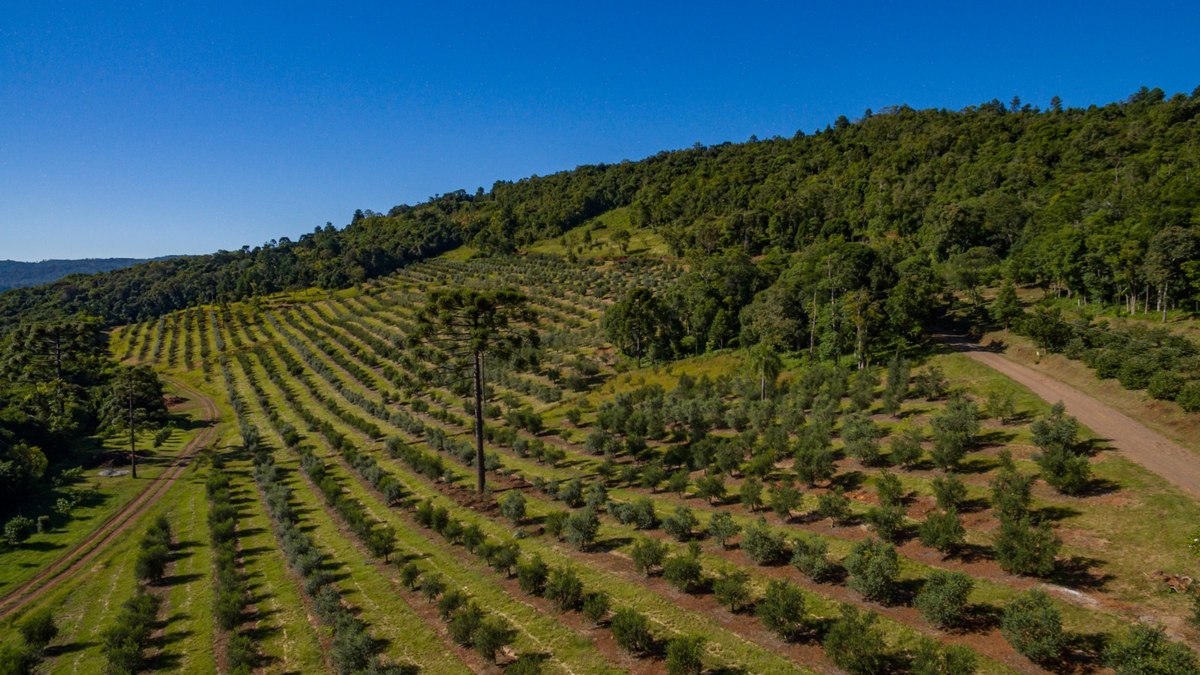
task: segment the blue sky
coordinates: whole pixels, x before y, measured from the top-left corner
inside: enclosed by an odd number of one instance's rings
[[[838,117],[894,104],[955,109],[1013,95],[1044,108],[1054,94],[1073,107],[1122,99],[1144,84],[1174,93],[1200,86],[1200,52],[1193,44],[1200,11],[1195,3],[906,3],[702,2],[514,3],[358,3],[351,9],[313,3],[46,2],[7,2],[0,11],[0,259],[148,256],[232,249],[348,221],[355,208],[383,210],[441,193],[596,163],[641,158],[661,150],[820,129]]]

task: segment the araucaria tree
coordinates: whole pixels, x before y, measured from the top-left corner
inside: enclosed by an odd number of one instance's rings
[[[143,366],[121,366],[115,372],[108,392],[101,404],[100,417],[107,428],[114,430],[125,430],[129,433],[131,472],[132,477],[136,479],[136,428],[159,424],[166,418],[167,412],[163,396],[163,387],[158,377],[150,368]]]
[[[528,305],[527,296],[515,290],[505,289],[486,291],[463,288],[433,290],[429,295],[428,301],[417,317],[417,329],[414,335],[415,341],[428,343],[438,348],[453,368],[471,371],[473,380],[476,454],[477,490],[482,494],[485,488],[484,436],[483,413],[485,358],[504,359],[524,345],[538,346],[538,335],[535,328],[537,315]]]

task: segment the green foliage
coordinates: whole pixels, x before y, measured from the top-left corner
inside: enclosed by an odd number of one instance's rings
[[[844,494],[840,487],[836,487],[818,497],[818,506],[816,512],[819,517],[831,519],[834,524],[846,524],[851,514],[849,499]]]
[[[1019,652],[1036,662],[1045,663],[1059,659],[1068,642],[1062,628],[1060,613],[1046,594],[1038,589],[1023,593],[1005,607],[1002,617],[1000,629],[1006,640]]]
[[[515,525],[519,525],[526,515],[526,499],[520,490],[510,490],[505,492],[503,497],[499,499],[499,506],[501,514]]]
[[[974,585],[973,579],[964,573],[939,570],[934,570],[926,579],[914,601],[914,605],[932,625],[943,629],[957,627],[961,625],[968,610],[967,600]]]
[[[944,476],[937,476],[933,478],[931,485],[938,507],[944,510],[955,509],[965,503],[967,496],[967,487],[958,476],[952,473]]]
[[[797,640],[806,629],[806,615],[805,598],[800,589],[786,581],[780,580],[771,580],[763,596],[756,606],[756,614],[767,628],[786,640]]]
[[[605,312],[602,325],[608,340],[624,354],[640,361],[644,356],[656,361],[672,358],[682,335],[682,327],[672,311],[651,290],[644,288],[635,288],[624,297],[611,305]]]
[[[800,490],[790,481],[775,484],[770,491],[769,500],[769,505],[772,511],[785,520],[789,519],[793,511],[801,505],[803,496]]]
[[[897,589],[896,581],[899,575],[899,558],[894,548],[890,545],[872,538],[868,538],[855,544],[843,563],[849,575],[848,585],[869,600],[885,603],[893,602]]]
[[[708,535],[718,542],[722,547],[727,547],[729,540],[738,535],[741,530],[741,526],[735,522],[731,514],[723,511],[718,511],[711,516],[708,527]]]
[[[856,675],[868,675],[884,671],[886,659],[883,636],[875,624],[879,616],[869,612],[862,612],[849,605],[842,605],[840,618],[830,627],[825,636],[823,646],[826,654],[839,668]]]
[[[667,672],[671,675],[699,675],[703,670],[703,657],[706,640],[702,635],[682,635],[673,638],[667,643],[666,652],[666,662]]]
[[[33,673],[40,662],[40,656],[28,645],[2,644],[0,648],[0,675],[29,675]]]
[[[51,610],[47,608],[34,611],[20,621],[18,629],[26,644],[38,650],[43,650],[58,634],[58,629]]]
[[[699,558],[699,550],[690,551],[670,556],[665,559],[662,564],[664,578],[679,590],[686,593],[695,593],[703,586],[703,571],[702,564]]]
[[[739,489],[739,497],[741,502],[749,511],[753,512],[758,509],[763,505],[763,486],[761,481],[755,477],[748,477],[742,483]]]
[[[585,616],[595,624],[601,623],[608,615],[611,605],[611,600],[609,595],[602,591],[584,593],[582,611]]]
[[[838,567],[828,559],[828,543],[823,539],[815,537],[798,537],[793,540],[791,564],[813,581],[818,583],[828,581],[834,577]]]
[[[956,395],[930,422],[933,430],[934,442],[931,457],[935,465],[945,470],[951,470],[955,468],[967,450],[974,442],[978,427],[978,413],[974,404]]]
[[[1002,520],[993,544],[997,561],[1005,571],[1015,574],[1046,576],[1052,574],[1055,568],[1055,558],[1061,546],[1061,541],[1046,524],[1033,524],[1027,516],[1014,520]]]
[[[541,558],[535,554],[532,558],[517,565],[517,576],[518,584],[522,591],[531,595],[543,595],[547,578],[549,574],[549,568]]]
[[[922,445],[923,435],[920,428],[909,428],[891,437],[889,448],[892,462],[906,469],[911,469],[920,463],[924,453]]]
[[[787,552],[787,546],[783,534],[772,531],[761,516],[757,521],[746,528],[741,544],[741,548],[751,560],[760,565],[769,565],[777,563],[784,559]]]
[[[701,498],[707,500],[711,504],[717,504],[724,500],[726,493],[726,488],[724,478],[720,473],[708,473],[696,481],[696,494]]]
[[[727,607],[734,613],[740,612],[750,604],[751,597],[749,585],[750,578],[748,574],[741,570],[723,570],[713,581],[712,587],[714,595],[718,602]]]
[[[680,504],[672,514],[663,520],[662,525],[663,530],[678,541],[686,541],[691,538],[696,528],[699,524],[698,520],[689,507]]]
[[[610,626],[614,639],[621,648],[635,655],[642,655],[650,652],[654,646],[654,639],[649,627],[649,620],[634,608],[621,608],[615,613],[610,622]]]
[[[580,550],[586,550],[592,545],[599,530],[600,523],[599,518],[594,509],[589,506],[572,513],[566,522],[563,530],[566,541]]]
[[[637,571],[649,577],[654,568],[661,565],[666,555],[667,549],[666,544],[647,537],[640,537],[633,545],[630,551],[631,558]]]
[[[582,606],[584,595],[583,584],[573,569],[565,568],[556,568],[551,571],[543,593],[544,597],[553,602],[558,610],[562,612],[577,610]]]
[[[922,543],[945,554],[951,554],[965,542],[965,529],[962,524],[956,509],[951,507],[945,510],[929,512],[919,527],[919,537]]]
[[[960,645],[941,644],[935,640],[925,638],[920,640],[913,656],[912,667],[912,675],[973,675],[977,670],[977,655],[968,648]]]
[[[1119,675],[1160,675],[1193,673],[1200,673],[1200,665],[1194,653],[1182,644],[1174,643],[1167,640],[1161,628],[1136,624],[1126,634],[1110,642],[1104,650],[1104,664],[1115,671]]]

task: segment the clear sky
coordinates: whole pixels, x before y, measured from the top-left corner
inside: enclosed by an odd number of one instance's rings
[[[0,9],[0,259],[150,256],[232,249],[347,222],[356,207],[380,211],[440,194],[593,163],[637,159],[661,150],[821,129],[835,119],[894,104],[955,109],[1013,95],[1044,108],[1055,94],[1071,107],[1123,99],[1143,85],[1190,93],[1200,82],[1200,53],[1195,42],[1200,3],[1016,2],[587,2],[408,2],[320,4],[305,2],[52,2],[5,2]]]

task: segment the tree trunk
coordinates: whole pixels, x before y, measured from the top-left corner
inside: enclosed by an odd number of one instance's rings
[[[475,405],[475,430],[476,454],[477,492],[482,495],[485,488],[484,443],[483,397],[483,354],[477,351],[474,355],[474,383]]]
[[[810,356],[814,354],[815,350],[815,327],[817,316],[817,292],[814,287],[812,305],[812,310],[810,313],[810,329],[809,352]]]

